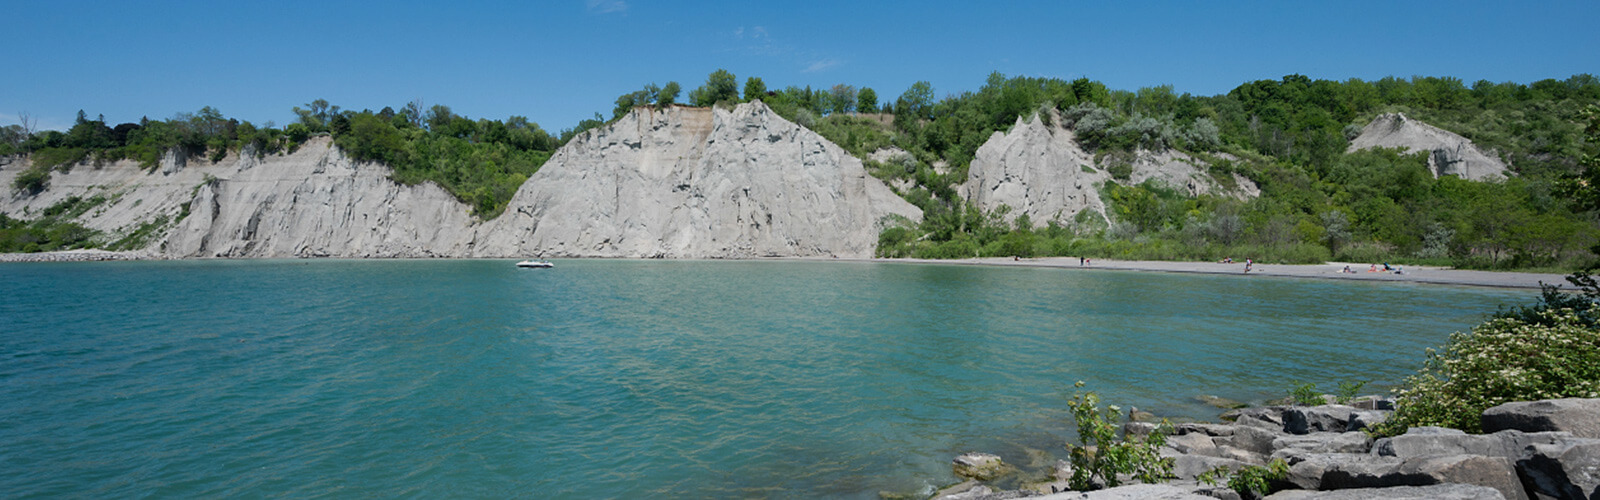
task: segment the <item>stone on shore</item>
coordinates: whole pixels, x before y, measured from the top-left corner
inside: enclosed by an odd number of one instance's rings
[[[1529,447],[1530,456],[1518,463],[1523,478],[1531,491],[1541,498],[1586,499],[1600,498],[1600,440],[1584,439],[1574,443],[1548,444],[1537,444]]]
[[[1312,432],[1344,432],[1347,428],[1352,415],[1357,409],[1351,406],[1339,405],[1322,405],[1306,407],[1297,406],[1289,408],[1281,413],[1285,431],[1294,434],[1306,434]]]
[[[1351,489],[1327,491],[1287,490],[1267,496],[1265,500],[1500,500],[1505,499],[1496,489],[1481,486],[1458,484],[1439,484],[1441,485]]]
[[[1509,429],[1526,432],[1565,431],[1582,438],[1600,438],[1600,399],[1567,398],[1525,402],[1511,402],[1490,408],[1481,415],[1481,422],[1485,433]]]
[[[953,473],[958,477],[983,481],[992,480],[1004,474],[1007,468],[999,456],[985,453],[967,453],[953,459]]]

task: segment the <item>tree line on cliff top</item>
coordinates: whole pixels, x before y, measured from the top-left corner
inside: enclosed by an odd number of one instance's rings
[[[1415,262],[1491,268],[1574,267],[1597,238],[1594,212],[1573,206],[1562,182],[1584,172],[1579,160],[1596,148],[1584,140],[1582,108],[1600,102],[1600,81],[1588,74],[1521,84],[1425,77],[1335,81],[1296,76],[1249,82],[1217,97],[1179,94],[1169,85],[1119,91],[1085,78],[1070,80],[991,74],[979,90],[939,96],[929,82],[916,82],[893,99],[854,85],[769,87],[760,77],[739,78],[720,68],[685,96],[680,83],[652,84],[617,97],[610,119],[598,114],[554,135],[521,116],[496,121],[458,116],[446,106],[414,102],[392,109],[353,111],[319,100],[293,108],[298,120],[281,128],[228,118],[212,107],[167,119],[110,125],[82,114],[70,130],[34,132],[23,124],[0,129],[0,154],[32,153],[35,169],[17,176],[14,189],[35,192],[47,186],[50,169],[131,158],[152,169],[169,150],[217,161],[231,153],[263,155],[291,152],[313,135],[327,134],[354,159],[389,164],[398,182],[437,182],[487,220],[499,214],[520,185],[561,145],[581,132],[613,122],[638,106],[724,106],[759,99],[788,119],[815,131],[864,160],[869,170],[925,212],[923,223],[891,225],[880,238],[880,255],[934,257],[1073,255],[1122,258],[1207,259],[1249,255],[1265,261],[1314,262],[1329,260]],[[994,133],[1035,115],[1064,121],[1115,180],[1102,187],[1109,218],[1085,215],[1035,228],[968,205],[956,192],[978,147]],[[1431,178],[1424,155],[1381,150],[1344,153],[1349,141],[1370,117],[1394,110],[1462,135],[1507,160],[1515,175],[1500,183]],[[1246,200],[1220,196],[1188,197],[1163,186],[1128,182],[1129,160],[1135,150],[1181,150],[1202,159],[1219,186],[1232,186],[1235,173],[1258,184],[1263,196]],[[871,152],[893,146],[910,154],[884,164],[870,160]]]

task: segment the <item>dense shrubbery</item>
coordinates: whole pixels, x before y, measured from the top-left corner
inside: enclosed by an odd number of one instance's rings
[[[53,251],[92,247],[100,234],[70,220],[106,202],[105,197],[96,196],[88,199],[71,197],[46,208],[39,217],[29,221],[15,219],[5,214],[0,214],[0,253]]]
[[[526,118],[514,116],[506,121],[473,120],[454,114],[447,106],[435,105],[422,113],[420,104],[412,104],[398,113],[389,108],[376,113],[368,111],[335,115],[329,124],[337,145],[357,160],[381,162],[393,168],[393,179],[403,183],[435,182],[472,207],[479,217],[489,219],[500,213],[523,182],[543,164],[558,145],[557,140]],[[314,116],[301,122],[314,129],[320,125]]]
[[[1591,305],[1584,309],[1549,308],[1532,313],[1530,318],[1504,317],[1492,319],[1476,327],[1469,333],[1455,333],[1441,351],[1430,350],[1425,367],[1416,375],[1407,379],[1397,392],[1395,416],[1374,432],[1381,434],[1397,434],[1412,426],[1441,426],[1481,433],[1480,415],[1488,408],[1508,402],[1573,397],[1600,398],[1600,331],[1591,323],[1598,310]]]

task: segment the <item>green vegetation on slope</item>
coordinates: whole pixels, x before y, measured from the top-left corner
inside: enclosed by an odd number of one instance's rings
[[[748,78],[743,98],[731,94],[733,75],[719,69],[696,93],[719,102],[761,99],[784,117],[815,131],[866,161],[867,169],[924,211],[924,221],[887,228],[880,237],[879,255],[937,258],[1070,255],[1117,258],[1203,260],[1249,257],[1269,262],[1381,261],[1479,268],[1576,268],[1591,256],[1584,250],[1600,239],[1593,208],[1575,206],[1558,186],[1582,171],[1578,161],[1595,147],[1584,143],[1580,109],[1600,101],[1600,81],[1588,74],[1530,84],[1478,82],[1469,87],[1458,79],[1427,77],[1334,81],[1295,76],[1246,83],[1222,96],[1177,95],[1169,85],[1122,92],[1084,78],[1071,81],[992,74],[981,89],[937,99],[931,84],[919,81],[876,114],[860,113],[863,91],[844,83],[823,91],[793,86],[772,91],[758,78]],[[955,194],[975,153],[991,134],[1037,114],[1047,121],[1059,116],[1117,181],[1101,187],[1108,218],[1086,213],[1072,220],[1007,222],[1006,214],[976,210]],[[1360,126],[1384,112],[1401,112],[1462,135],[1507,161],[1514,175],[1503,182],[1477,182],[1431,177],[1424,155],[1380,150],[1345,153]],[[1235,173],[1256,182],[1263,196],[1247,200],[1218,196],[1190,197],[1155,184],[1129,185],[1126,158],[1136,150],[1178,149],[1208,162],[1211,176],[1222,186],[1233,185]],[[870,153],[890,146],[911,154],[886,164],[870,161]],[[621,100],[615,116],[627,112]]]

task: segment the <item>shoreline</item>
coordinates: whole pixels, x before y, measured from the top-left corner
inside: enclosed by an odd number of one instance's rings
[[[1564,274],[1466,270],[1425,266],[1404,266],[1404,275],[1385,272],[1369,272],[1371,263],[1332,262],[1321,264],[1256,264],[1248,274],[1243,273],[1244,263],[1231,263],[1095,259],[1083,266],[1073,257],[1050,257],[1013,260],[1008,258],[936,259],[890,258],[842,258],[812,256],[808,257],[760,257],[748,259],[666,259],[692,261],[794,261],[892,263],[1100,270],[1222,275],[1261,276],[1281,278],[1320,279],[1396,283],[1407,283],[1525,289],[1539,290],[1540,282],[1568,286]],[[85,262],[159,260],[261,260],[256,259],[172,259],[138,251],[79,250],[31,253],[0,253],[0,263],[23,262]],[[1339,272],[1347,265],[1356,273]],[[403,258],[377,258],[381,260],[407,260]],[[360,260],[374,259],[369,257],[351,257]],[[288,259],[303,259],[303,257],[284,257]]]
[[[981,258],[954,260],[922,259],[865,259],[874,262],[897,262],[929,264],[1055,268],[1248,276],[1263,276],[1285,278],[1345,280],[1351,281],[1470,286],[1501,288],[1540,289],[1540,282],[1568,286],[1565,275],[1559,274],[1468,270],[1421,266],[1404,266],[1404,274],[1368,272],[1371,263],[1330,262],[1322,264],[1256,264],[1248,274],[1243,273],[1245,264],[1241,262],[1227,263],[1171,261],[1131,261],[1094,259],[1090,265],[1081,266],[1074,257],[1048,257],[1016,260],[1005,258]],[[1352,273],[1339,272],[1347,265],[1356,272]]]

